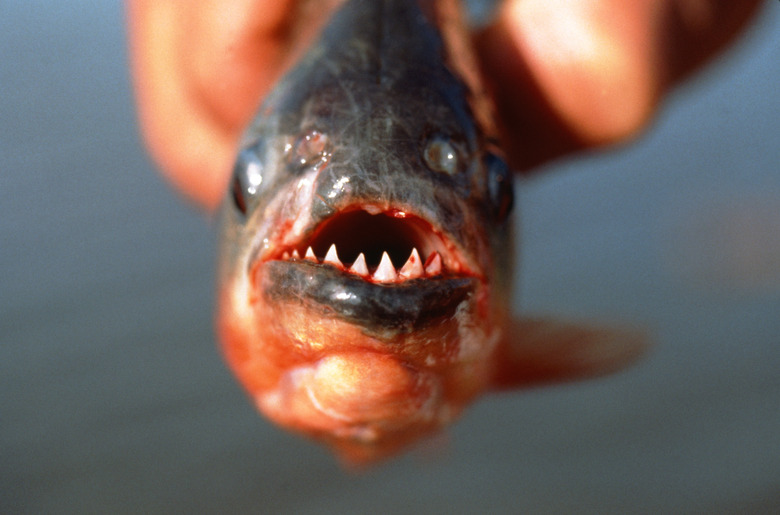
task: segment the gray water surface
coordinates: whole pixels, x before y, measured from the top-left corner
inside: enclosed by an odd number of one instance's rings
[[[656,334],[656,351],[634,369],[600,380],[486,398],[471,409],[440,446],[405,456],[360,476],[343,472],[326,450],[274,428],[257,414],[223,364],[212,334],[214,231],[209,221],[178,198],[157,176],[138,139],[128,78],[121,6],[114,2],[39,0],[2,3],[0,15],[0,513],[780,513],[780,78],[780,4],[768,2],[761,19],[736,48],[672,97],[654,127],[637,143],[609,153],[561,162],[518,186],[522,233],[516,308],[527,312],[639,322]]]

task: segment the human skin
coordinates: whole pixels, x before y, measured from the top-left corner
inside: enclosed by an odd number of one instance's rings
[[[754,0],[508,0],[502,3],[494,23],[473,36],[481,71],[495,101],[502,141],[513,168],[525,173],[544,162],[578,150],[619,143],[636,136],[651,121],[663,97],[674,86],[731,43],[762,4]],[[202,0],[194,3],[175,0],[127,0],[127,10],[131,59],[141,130],[152,156],[170,182],[197,204],[212,211],[223,197],[240,135],[275,82],[305,50],[340,0]]]

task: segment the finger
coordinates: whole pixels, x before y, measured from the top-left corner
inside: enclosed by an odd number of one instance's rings
[[[509,0],[503,5],[496,23],[477,38],[477,49],[481,58],[483,72],[492,87],[504,133],[504,143],[514,167],[526,170],[545,161],[582,148],[618,142],[637,134],[651,119],[664,93],[677,81],[699,66],[735,37],[761,3],[757,0],[674,0],[626,3],[619,0],[593,0],[574,2],[567,0]]]
[[[192,85],[193,93],[214,116],[233,131],[241,132],[247,125],[262,99],[287,69],[299,59],[300,55],[309,45],[340,0],[201,0],[195,9],[187,8],[185,22],[192,35],[183,40],[187,62],[184,68],[187,82]]]
[[[213,206],[219,201],[214,193],[223,187],[221,177],[214,171],[225,169],[233,139],[228,131],[211,116],[191,93],[184,69],[187,65],[183,44],[186,33],[182,8],[174,1],[132,0],[127,5],[131,63],[141,130],[150,152],[170,181],[198,203]]]
[[[578,380],[601,376],[621,370],[637,361],[649,348],[647,337],[636,329],[577,324],[542,318],[515,318],[506,333],[509,339],[505,341],[498,359],[498,368],[494,384],[496,389],[518,388],[544,384]]]
[[[283,72],[288,63],[313,35],[321,24],[322,15],[336,0],[319,3],[319,15],[315,10],[315,3],[308,0],[210,0],[194,3],[185,3],[174,0],[128,0],[127,7],[131,61],[141,129],[153,157],[173,184],[196,202],[208,208],[215,208],[224,192],[240,135],[264,95]]]

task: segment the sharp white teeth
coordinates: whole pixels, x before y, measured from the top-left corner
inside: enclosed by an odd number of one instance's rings
[[[285,260],[289,260],[290,258],[290,253],[287,251],[285,251],[282,256],[282,259]]]
[[[329,249],[322,263],[327,263],[338,267],[343,269],[344,266],[338,257],[336,248],[335,244],[332,244]]]
[[[424,273],[424,271],[420,257],[416,248],[413,249],[407,261],[398,273],[401,278],[406,279],[413,279],[421,277]]]
[[[417,249],[413,248],[405,264],[398,271],[394,266],[387,252],[383,252],[379,264],[372,275],[369,270],[364,253],[360,253],[348,269],[350,273],[381,283],[391,283],[419,278],[427,276],[437,276],[443,273],[443,265],[441,255],[435,251],[429,255],[424,264]],[[322,261],[317,257],[311,245],[307,249],[303,259],[315,263],[323,263],[332,265],[342,270],[347,269],[339,258],[336,245],[332,243]],[[286,251],[282,254],[282,260],[301,260],[300,255],[297,249]]]
[[[442,269],[442,265],[441,258],[438,252],[433,252],[428,258],[425,265],[425,273],[428,275],[433,276],[441,274]]]
[[[379,265],[373,275],[374,280],[381,283],[389,283],[397,280],[397,274],[387,252],[383,252]]]
[[[357,258],[351,266],[349,270],[352,273],[365,277],[369,275],[369,271],[367,267],[364,254],[361,252]]]

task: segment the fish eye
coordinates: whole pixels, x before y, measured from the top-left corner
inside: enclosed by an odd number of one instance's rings
[[[456,174],[459,168],[459,162],[457,150],[450,140],[442,136],[437,135],[433,137],[427,142],[423,153],[423,157],[426,164],[432,171],[443,173],[451,176]]]
[[[234,176],[231,185],[231,193],[234,205],[242,214],[246,215],[247,209],[246,200],[241,186],[240,181],[237,176]]]
[[[495,220],[499,222],[503,222],[511,212],[514,202],[513,176],[511,171],[505,161],[500,157],[490,152],[485,157],[485,164],[487,172],[487,190],[490,201],[491,210]]]
[[[330,143],[327,135],[317,130],[309,130],[294,143],[290,156],[290,162],[294,165],[301,167],[313,166],[323,162],[329,157]]]
[[[234,205],[242,214],[246,215],[248,211],[249,202],[258,192],[263,180],[263,167],[260,155],[260,143],[240,152],[235,163],[233,177],[231,184],[231,195]]]

